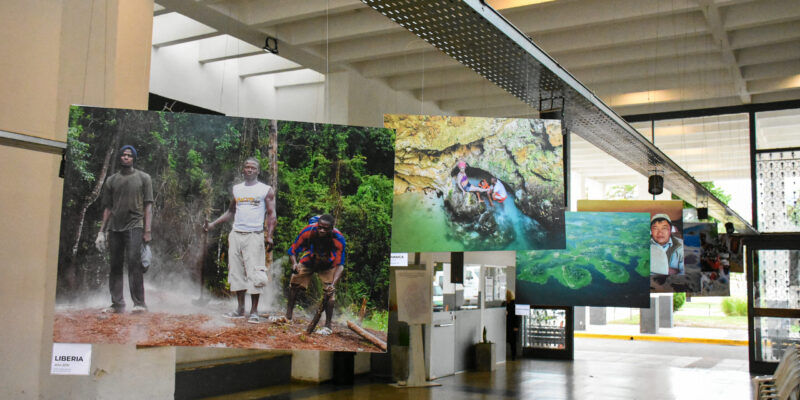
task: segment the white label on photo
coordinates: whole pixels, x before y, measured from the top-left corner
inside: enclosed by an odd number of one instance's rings
[[[528,304],[515,304],[515,315],[522,316],[526,316],[530,315],[530,305]]]
[[[391,259],[390,266],[403,267],[407,267],[408,265],[408,253],[391,253]]]
[[[53,347],[51,365],[51,374],[58,375],[89,375],[91,360],[92,344],[86,344],[58,343],[53,343]]]

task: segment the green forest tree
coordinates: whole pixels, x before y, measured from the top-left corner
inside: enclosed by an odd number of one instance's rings
[[[181,276],[202,282],[205,288],[218,295],[227,295],[227,232],[222,228],[215,237],[206,237],[201,228],[203,221],[223,211],[228,205],[232,185],[241,181],[240,166],[246,157],[255,156],[262,164],[260,180],[277,186],[278,223],[274,235],[276,260],[286,260],[285,252],[312,215],[328,212],[337,217],[337,226],[347,238],[347,261],[340,291],[345,303],[366,297],[374,309],[385,309],[388,304],[388,262],[393,180],[394,134],[392,130],[322,124],[275,121],[215,116],[78,107],[71,108],[63,202],[59,268],[58,296],[69,298],[102,287],[107,282],[107,260],[94,248],[93,240],[99,230],[102,213],[99,197],[103,181],[118,169],[118,150],[124,143],[136,146],[139,156],[134,166],[152,175],[154,188],[153,253],[158,262],[148,273],[153,283],[168,277]],[[288,260],[283,262],[284,280],[289,276]],[[270,147],[277,137],[277,160]]]

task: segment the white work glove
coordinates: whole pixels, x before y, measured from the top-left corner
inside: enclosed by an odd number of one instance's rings
[[[99,252],[105,252],[106,246],[106,237],[105,233],[101,231],[102,232],[99,232],[95,241],[95,245]]]

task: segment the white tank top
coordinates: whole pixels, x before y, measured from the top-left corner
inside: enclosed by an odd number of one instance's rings
[[[251,187],[241,183],[233,186],[233,195],[236,201],[236,210],[233,225],[233,230],[240,232],[256,232],[264,230],[264,224],[266,208],[265,200],[271,186],[259,182]]]

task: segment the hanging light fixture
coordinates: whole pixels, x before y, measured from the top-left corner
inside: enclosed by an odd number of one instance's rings
[[[262,49],[266,52],[273,54],[278,54],[278,41],[275,37],[267,36],[265,40],[265,43]]]
[[[697,207],[697,216],[699,220],[706,220],[709,218],[708,207],[708,200],[705,196],[701,201],[697,203],[702,207]]]
[[[658,195],[663,193],[663,188],[664,180],[663,176],[658,174],[658,171],[654,169],[652,174],[649,176],[648,183],[648,192],[653,195]]]
[[[731,222],[726,222],[724,226],[725,226],[726,233],[729,235],[731,235],[735,232],[735,228],[733,223]]]

